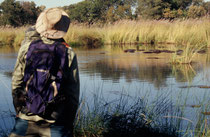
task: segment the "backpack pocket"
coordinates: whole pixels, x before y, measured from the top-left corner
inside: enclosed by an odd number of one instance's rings
[[[48,70],[39,69],[38,68],[32,76],[31,74],[31,76],[27,82],[26,85],[27,100],[26,101],[27,107],[29,111],[30,112],[34,114],[39,114],[45,111],[46,107],[46,104],[52,100],[54,98],[55,90],[55,88],[57,93],[57,90],[55,86],[54,87],[50,78],[50,74]]]

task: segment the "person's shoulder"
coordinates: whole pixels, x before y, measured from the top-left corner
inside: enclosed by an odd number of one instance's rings
[[[25,32],[25,37],[21,44],[19,51],[21,53],[26,53],[27,52],[29,47],[31,43],[32,42],[36,40],[40,39],[40,37],[38,33],[36,31],[34,27],[35,26],[32,26],[28,28]]]
[[[61,43],[67,48],[67,52],[68,58],[70,62],[75,58],[76,54],[71,46],[72,45],[67,44],[65,41]]]

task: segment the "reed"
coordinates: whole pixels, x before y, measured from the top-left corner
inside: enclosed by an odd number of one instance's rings
[[[13,28],[7,28],[3,27],[5,28],[0,27],[0,47],[14,47],[12,48],[18,49],[20,47],[21,43],[24,38],[24,32],[26,28],[27,27]]]
[[[102,35],[98,28],[86,26],[81,24],[71,24],[66,36],[65,37],[66,42],[70,44],[70,45],[81,46],[89,48],[97,48],[103,46]]]
[[[172,58],[170,62],[170,63],[175,64],[190,64],[192,63],[194,58],[197,54],[197,52],[201,50],[205,50],[206,48],[206,46],[201,44],[192,45],[189,43],[187,43],[187,45],[181,48],[183,50],[178,50],[179,49],[181,49],[177,47],[177,48],[177,52],[173,54]]]
[[[93,100],[93,105],[87,104],[85,100],[82,100],[78,111],[75,123],[75,136],[77,137],[92,136],[101,137],[120,136],[124,137],[131,136],[146,136],[151,137],[149,136],[164,137],[174,137],[178,136],[178,132],[176,132],[176,128],[174,123],[165,123],[160,121],[159,117],[163,116],[168,109],[168,105],[171,103],[166,100],[158,100],[155,106],[147,106],[143,100],[139,98],[134,101],[130,101],[129,97],[124,95],[119,97],[119,98],[112,102],[103,102],[102,99],[95,96]],[[163,106],[160,108],[159,107],[159,105]]]
[[[209,44],[209,30],[210,32],[209,25],[210,25],[209,20],[185,20],[181,21],[179,20],[171,22],[170,22],[166,20],[155,21],[147,20],[141,21],[141,20],[136,22],[134,21],[122,21],[115,24],[111,26],[105,27],[105,41],[108,42],[114,43],[114,42],[118,43],[135,42],[137,37],[139,37],[139,42],[142,43],[172,43],[186,45],[188,42],[192,45],[200,44],[207,45],[208,42]]]
[[[136,21],[130,20],[123,20],[116,22],[112,24],[90,25],[74,23],[70,24],[70,28],[65,38],[68,43],[77,46],[84,46],[90,48],[95,48],[105,45],[109,44],[113,45],[120,44],[126,44],[149,43],[153,44],[158,43],[171,43],[184,46],[187,46],[188,42],[191,45],[201,45],[210,46],[210,18],[205,18],[197,20],[196,19],[168,21],[169,20],[140,20]],[[17,28],[1,28],[0,37],[1,35],[0,44],[2,47],[8,45],[17,47],[20,46],[20,41],[23,40],[25,27],[15,29]]]
[[[202,137],[206,137],[210,134],[209,129],[208,117],[201,113],[203,108],[198,109],[196,113],[198,119],[189,118],[185,117],[186,112],[187,100],[190,98],[187,96],[183,96],[181,91],[176,97],[177,102],[172,102],[169,97],[170,92],[162,94],[157,94],[153,101],[149,103],[146,96],[142,97],[132,97],[127,94],[124,91],[123,94],[111,102],[107,102],[102,95],[94,95],[93,99],[89,99],[93,102],[87,102],[87,98],[85,99],[83,98],[80,104],[75,123],[75,137],[93,136],[98,137],[123,136],[122,137],[132,136],[165,137],[199,136]],[[205,102],[207,98],[201,102],[201,106],[207,109]]]
[[[191,84],[196,75],[196,71],[194,70],[193,66],[192,66],[189,64],[181,65],[183,64],[172,64],[172,74],[176,79],[177,82],[187,82]]]

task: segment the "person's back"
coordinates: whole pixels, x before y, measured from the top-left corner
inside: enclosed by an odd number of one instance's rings
[[[63,38],[69,27],[70,21],[67,14],[63,11],[57,8],[50,8],[41,13],[37,20],[36,25],[27,30],[25,38],[19,51],[15,68],[12,79],[12,91],[14,107],[15,107],[17,115],[16,119],[16,123],[10,137],[29,136],[70,136],[72,135],[73,123],[78,105],[79,97],[79,79],[77,59],[75,54],[69,46],[65,42]]]

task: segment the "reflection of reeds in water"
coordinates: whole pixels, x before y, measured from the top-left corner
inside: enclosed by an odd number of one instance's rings
[[[178,54],[180,53],[174,53],[170,62],[173,64],[190,64],[192,63],[194,58],[197,53],[197,52],[206,47],[205,45],[199,45],[201,44],[195,45],[191,45],[188,43],[186,47],[182,48],[182,50],[183,48],[182,53]]]
[[[181,64],[173,64],[172,67],[172,74],[176,79],[177,82],[186,82],[186,81],[190,83],[191,83],[195,76],[196,76],[196,72],[190,64],[183,64],[185,65]]]

